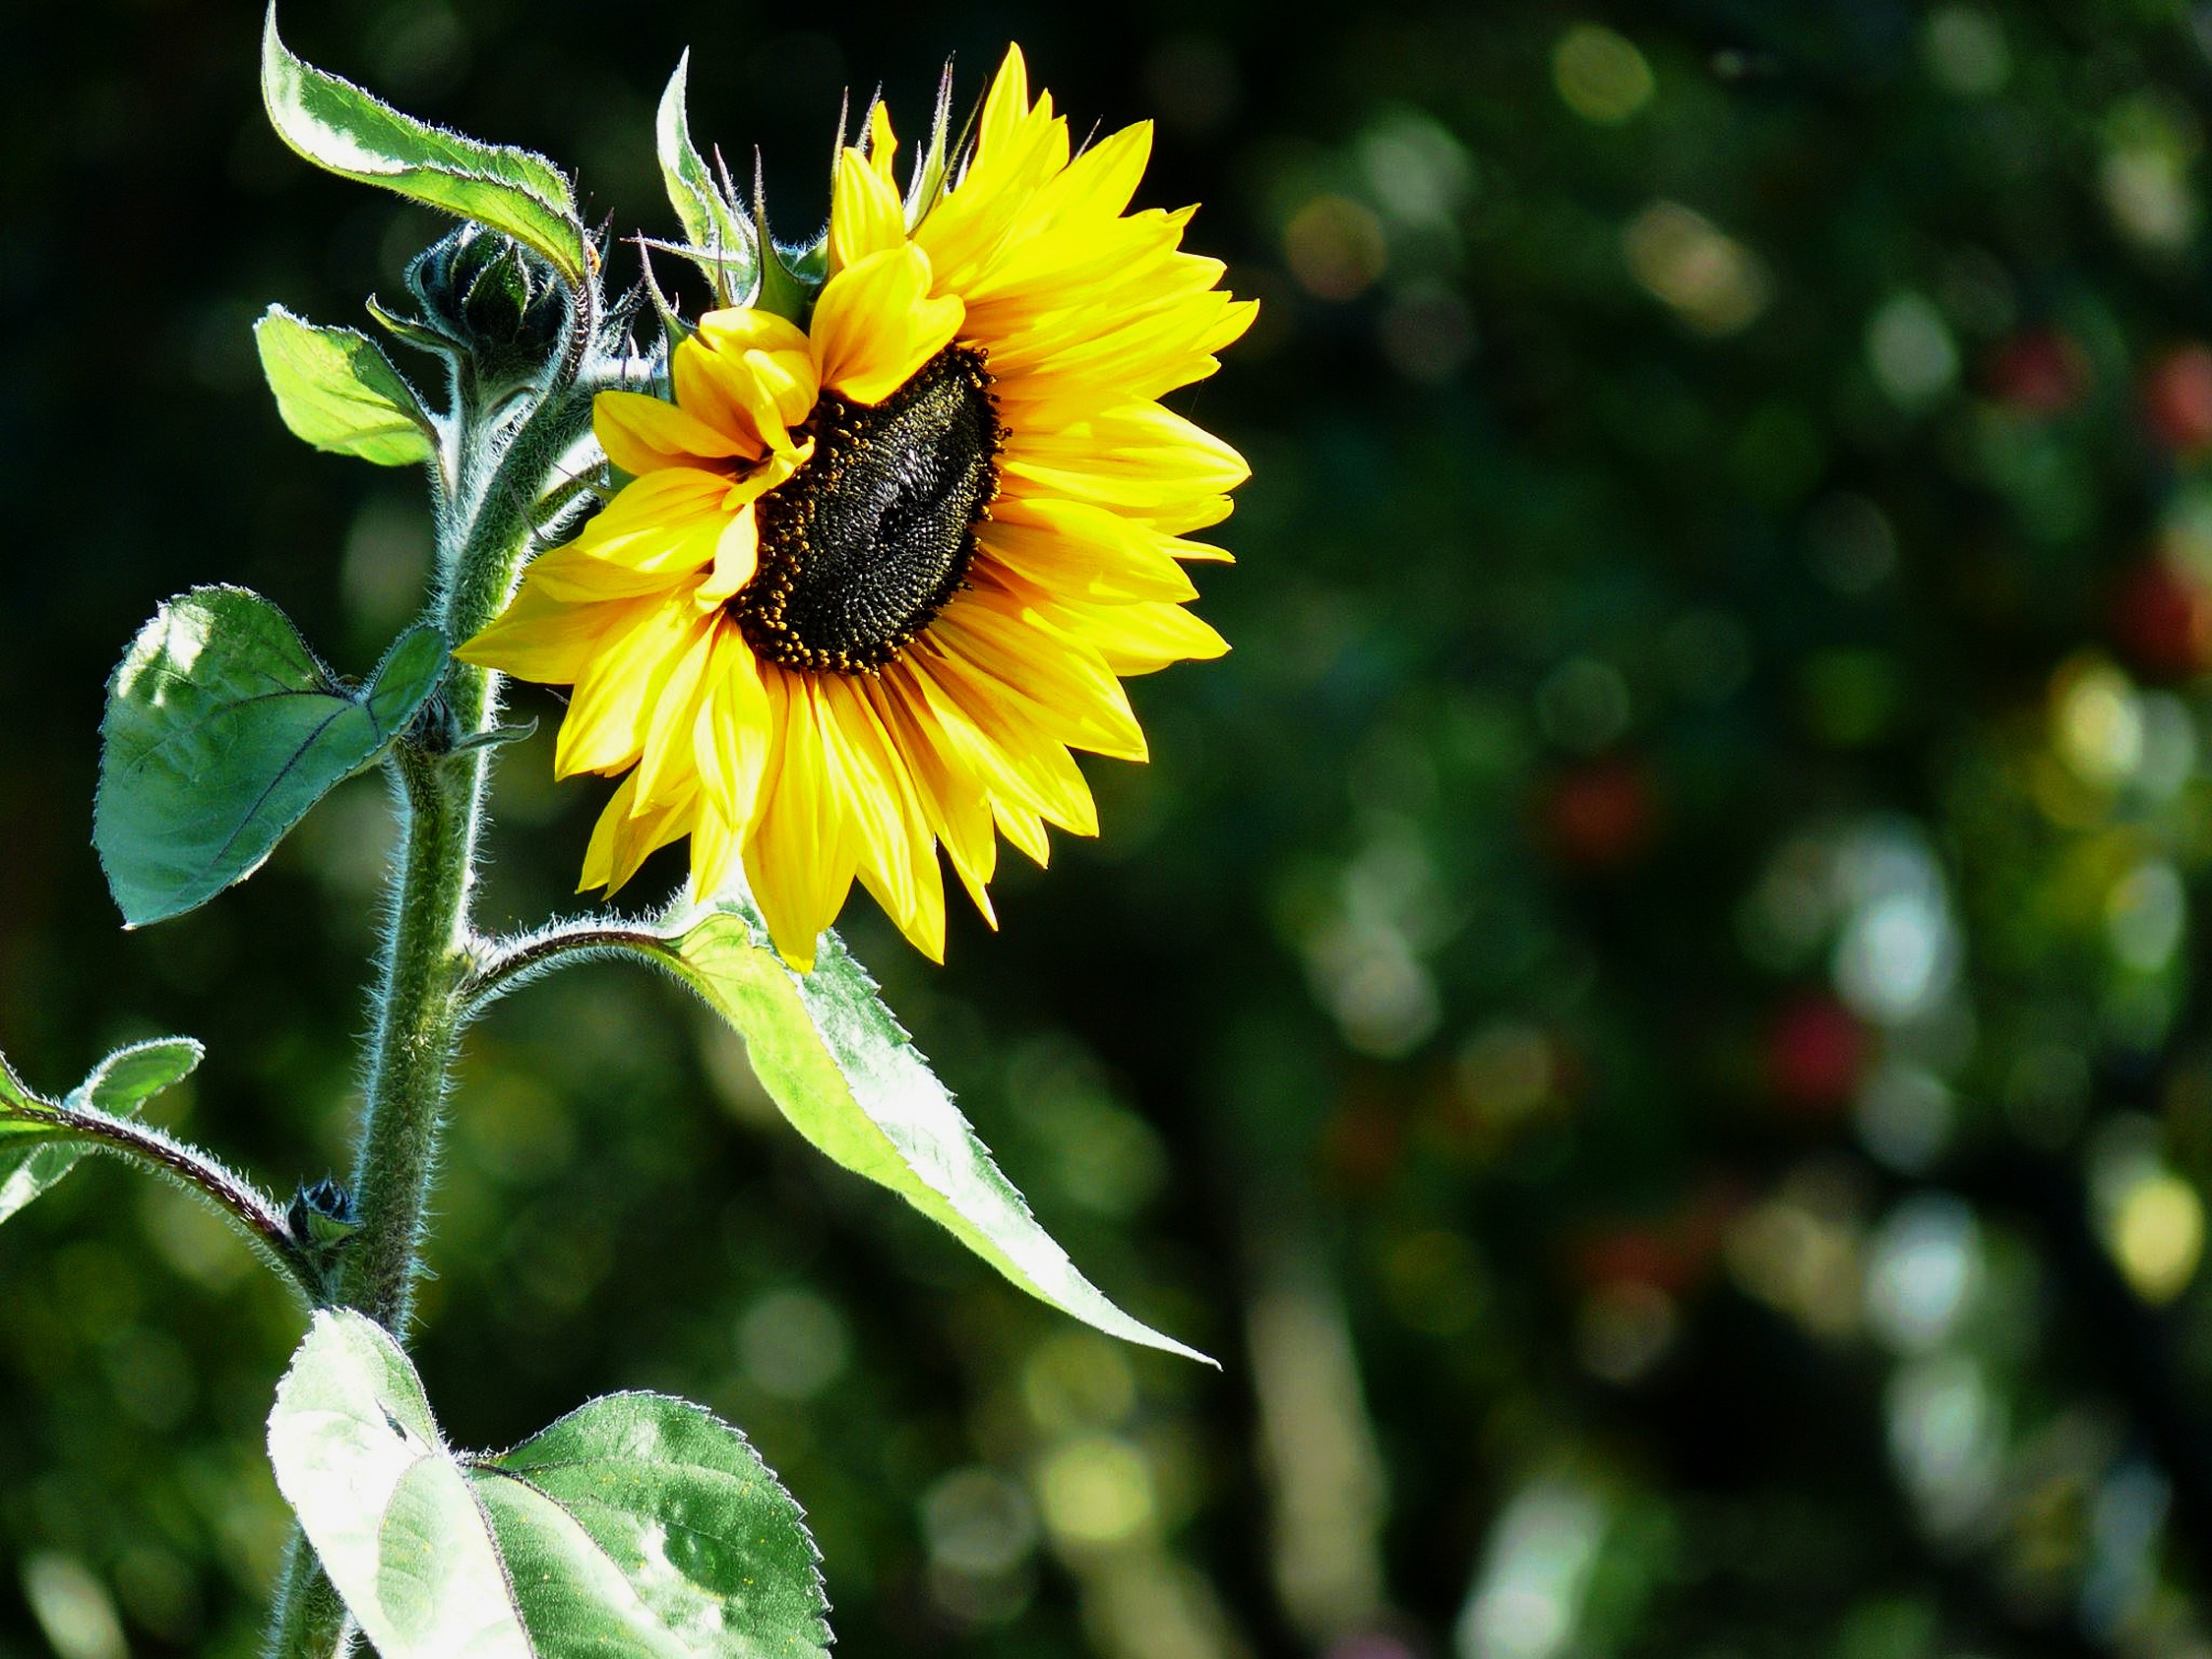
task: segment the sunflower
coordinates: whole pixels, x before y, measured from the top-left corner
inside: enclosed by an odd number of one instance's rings
[[[947,909],[937,847],[988,920],[999,835],[1042,866],[1048,828],[1096,834],[1095,805],[1071,750],[1140,762],[1147,750],[1121,679],[1228,648],[1185,604],[1197,595],[1184,563],[1226,556],[1186,536],[1221,521],[1249,468],[1235,451],[1158,400],[1209,373],[1256,309],[1218,289],[1223,266],[1180,249],[1191,212],[1127,211],[1149,154],[1149,124],[1131,126],[1075,154],[1047,92],[1032,99],[1018,47],[996,74],[961,165],[946,166],[942,137],[916,159],[903,197],[894,184],[895,135],[881,102],[835,164],[819,289],[800,322],[759,306],[709,311],[671,353],[672,401],[625,391],[597,397],[594,429],[610,462],[631,478],[574,541],[535,558],[504,615],[461,649],[467,660],[528,680],[574,686],[555,754],[558,773],[624,774],[588,844],[582,888],[617,890],[654,849],[689,835],[693,891],[710,897],[744,876],[782,956],[803,971],[857,878],[919,950],[942,960]]]

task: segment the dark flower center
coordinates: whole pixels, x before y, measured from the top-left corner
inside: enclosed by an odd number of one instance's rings
[[[937,354],[884,403],[869,407],[825,390],[812,414],[815,453],[805,466],[759,502],[760,555],[758,574],[726,606],[759,657],[800,670],[875,673],[923,631],[963,584],[998,482],[997,459],[1004,442],[981,350],[954,343]]]

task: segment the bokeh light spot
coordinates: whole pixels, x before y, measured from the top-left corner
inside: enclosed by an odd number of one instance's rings
[[[1641,51],[1626,37],[1600,25],[1582,22],[1569,28],[1560,38],[1553,53],[1554,83],[1562,99],[1577,116],[1602,126],[1625,123],[1645,107],[1656,90],[1655,78]]]

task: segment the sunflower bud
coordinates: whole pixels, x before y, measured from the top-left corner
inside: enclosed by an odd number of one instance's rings
[[[419,324],[468,356],[479,380],[488,386],[517,384],[534,377],[567,333],[571,302],[569,292],[548,261],[504,235],[469,222],[458,228],[416,256],[405,269],[405,284],[420,306]]]

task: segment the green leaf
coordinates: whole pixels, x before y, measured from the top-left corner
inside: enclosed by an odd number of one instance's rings
[[[205,1056],[204,1045],[191,1038],[172,1037],[146,1041],[124,1047],[108,1055],[64,1102],[71,1108],[92,1107],[118,1117],[132,1115],[149,1099],[191,1075]]]
[[[4,1056],[0,1056],[0,1107],[26,1108],[39,1104],[38,1099],[18,1076]],[[6,1121],[4,1116],[0,1116],[0,1124]]]
[[[587,1551],[618,1567],[649,1628],[685,1635],[670,1652],[741,1659],[767,1654],[823,1654],[830,1640],[815,1549],[798,1506],[739,1432],[691,1402],[649,1393],[624,1393],[593,1400],[515,1449],[479,1463],[480,1489],[512,1568],[522,1582],[523,1543],[573,1556]]]
[[[255,325],[255,338],[264,373],[285,424],[294,435],[320,450],[357,457],[385,466],[431,461],[437,454],[435,429],[416,395],[373,341],[354,330],[313,325],[274,305]]]
[[[840,1165],[888,1188],[944,1227],[1017,1286],[1106,1333],[1208,1363],[1207,1357],[1131,1318],[1082,1276],[999,1169],[942,1082],[876,993],[876,986],[833,934],[827,935],[812,973],[790,971],[768,944],[765,927],[749,912],[724,904],[671,934],[674,972],[744,1036],[755,1072],[786,1117],[809,1141]]]
[[[55,1139],[53,1131],[18,1121],[0,1125],[0,1221],[7,1220],[69,1174],[87,1152],[85,1145]]]
[[[262,89],[267,111],[279,137],[305,159],[340,176],[377,186],[509,234],[546,257],[573,286],[582,286],[586,267],[584,238],[569,177],[542,155],[517,148],[487,145],[401,114],[353,85],[315,68],[292,54],[277,34],[274,6],[270,7],[263,39]]]
[[[749,219],[729,201],[690,136],[686,106],[689,52],[685,51],[667,86],[656,114],[656,150],[668,197],[690,245],[687,254],[714,285],[719,304],[726,306],[751,304],[760,282],[759,243]]]
[[[269,1450],[279,1488],[351,1614],[385,1659],[534,1659],[498,1554],[461,1465],[442,1441],[413,1368],[389,1334],[356,1312],[319,1312],[278,1389],[269,1425]]]
[[[405,727],[438,685],[447,663],[446,643],[434,628],[419,625],[397,641],[365,690],[348,689],[317,659],[279,609],[242,587],[202,587],[165,604],[135,639],[109,686],[93,838],[115,899],[130,927],[187,912],[254,871],[278,841],[330,788],[374,762]]]
[[[815,1554],[798,1508],[739,1433],[691,1403],[649,1394],[620,1394],[591,1402],[514,1450],[495,1457],[459,1456],[443,1444],[409,1361],[386,1332],[356,1312],[321,1312],[277,1391],[269,1442],[279,1487],[340,1594],[384,1659],[507,1658],[768,1659],[768,1655],[822,1658],[830,1640]]]
[[[58,1129],[45,1117],[54,1107],[30,1090],[0,1057],[0,1221],[6,1220],[67,1176],[89,1149],[83,1142],[57,1139]],[[62,1104],[72,1110],[92,1106],[115,1116],[131,1116],[150,1098],[191,1074],[205,1054],[202,1045],[189,1038],[165,1038],[130,1045],[107,1056]]]

